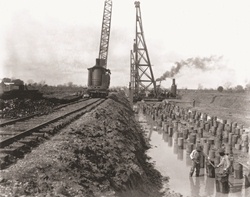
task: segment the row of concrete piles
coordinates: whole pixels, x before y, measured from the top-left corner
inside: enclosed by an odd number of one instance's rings
[[[219,169],[213,167],[220,163],[220,157],[217,151],[221,148],[225,148],[225,153],[229,155],[232,165],[230,172],[234,174],[235,179],[243,179],[243,167],[241,163],[234,161],[234,155],[237,153],[244,152],[245,154],[249,154],[249,137],[243,126],[229,120],[220,120],[216,117],[207,114],[189,110],[169,103],[161,104],[159,105],[142,103],[138,106],[143,110],[143,113],[151,116],[163,130],[163,132],[169,136],[174,138],[181,150],[185,148],[187,153],[191,153],[196,146],[201,145],[206,156],[201,158],[200,164],[202,169],[206,166],[207,176],[214,178]],[[249,177],[245,177],[246,183],[249,182]],[[207,156],[211,159],[208,161]]]

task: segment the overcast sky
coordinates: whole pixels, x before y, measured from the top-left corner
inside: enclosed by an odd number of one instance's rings
[[[178,74],[174,76],[179,87],[196,88],[200,86],[207,88],[216,88],[220,85],[229,84],[234,86],[239,84],[245,86],[250,80],[250,0],[151,0],[140,0],[144,33],[155,78],[158,78],[175,66],[175,62],[185,61],[190,58],[208,58],[213,57],[211,61],[203,63],[210,69],[199,69],[191,64],[188,66],[184,65]],[[7,77],[19,78],[26,81],[30,79],[39,82],[43,80],[52,85],[70,82],[81,85],[87,85],[87,68],[94,66],[99,50],[100,37],[104,2],[105,0],[0,0],[0,78]],[[113,0],[113,9],[108,64],[112,74],[111,86],[128,86],[130,75],[130,54],[135,36],[135,11],[134,0]],[[162,86],[169,87],[172,79],[168,78],[162,82]]]

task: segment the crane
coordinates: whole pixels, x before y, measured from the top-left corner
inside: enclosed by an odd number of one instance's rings
[[[111,74],[109,69],[107,69],[107,63],[108,53],[110,34],[111,25],[112,7],[112,0],[105,0],[102,24],[101,35],[100,43],[99,54],[98,58],[96,58],[96,65],[90,68],[88,68],[88,82],[87,93],[88,93],[90,97],[103,97],[101,98],[108,96],[109,91],[110,79],[110,74]]]
[[[106,69],[107,65],[108,51],[109,45],[110,33],[111,25],[112,7],[112,0],[105,0],[104,7],[103,17],[101,33],[100,45],[99,52],[99,57],[98,57],[100,65],[99,63],[99,65],[105,67]]]

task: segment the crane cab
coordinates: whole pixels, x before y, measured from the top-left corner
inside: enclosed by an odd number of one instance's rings
[[[87,91],[90,96],[90,97],[94,98],[98,97],[99,98],[103,98],[107,96],[108,96],[109,91],[110,79],[110,70],[105,68],[104,66],[105,64],[105,60],[100,59],[96,59],[96,65],[90,68],[88,68],[88,87]]]

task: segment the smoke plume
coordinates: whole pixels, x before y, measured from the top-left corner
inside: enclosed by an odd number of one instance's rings
[[[209,57],[202,57],[204,58],[197,57],[193,58],[189,58],[185,60],[181,60],[180,62],[175,62],[175,66],[174,66],[169,70],[171,71],[166,71],[161,77],[156,79],[156,81],[160,81],[165,80],[168,78],[171,78],[178,74],[182,69],[182,68],[187,67],[192,68],[199,69],[203,71],[211,70],[215,69],[214,64],[215,63],[219,61],[223,58],[222,56],[218,57],[216,56],[213,56]]]

